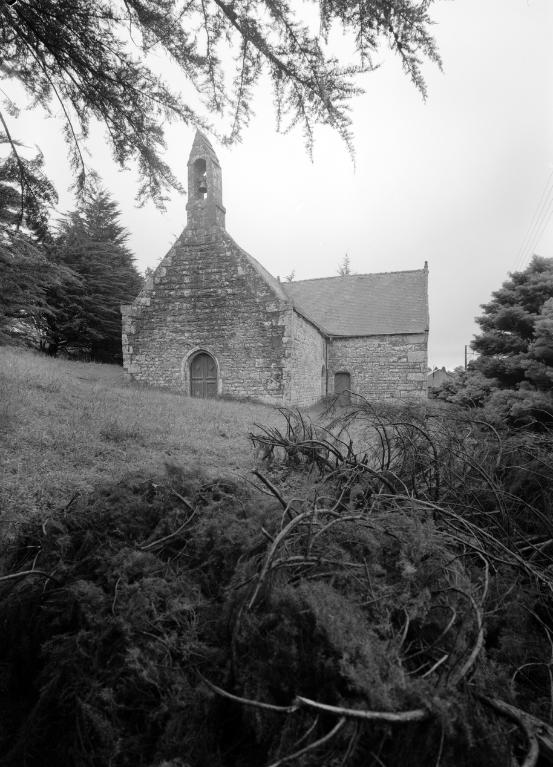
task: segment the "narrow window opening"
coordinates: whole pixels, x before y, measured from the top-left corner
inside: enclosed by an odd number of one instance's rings
[[[196,199],[205,199],[207,195],[207,185],[206,162],[204,158],[199,158],[194,163],[194,192]]]

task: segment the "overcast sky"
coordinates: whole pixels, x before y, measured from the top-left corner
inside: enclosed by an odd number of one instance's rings
[[[382,66],[362,80],[366,93],[353,103],[355,166],[339,138],[325,128],[317,132],[313,163],[306,154],[300,130],[284,136],[276,134],[271,94],[257,91],[254,116],[241,144],[228,150],[213,142],[223,168],[223,200],[227,210],[227,231],[273,274],[283,278],[294,269],[296,280],[334,275],[346,252],[356,273],[419,269],[427,259],[430,271],[430,365],[453,367],[463,363],[464,348],[478,328],[473,324],[480,307],[513,269],[526,266],[533,252],[553,258],[553,79],[553,1],[547,0],[445,0],[433,9],[435,35],[444,64],[443,73],[432,65],[425,68],[429,99],[424,102],[392,53],[382,50],[378,58]],[[121,207],[139,269],[156,265],[186,224],[186,197],[175,193],[163,213],[151,205],[135,209],[136,175],[116,169],[100,130],[90,141],[91,161]],[[46,170],[60,192],[60,211],[71,207],[70,176],[59,123],[33,114],[20,119],[16,133],[22,140],[39,145],[45,154]],[[167,160],[186,185],[186,165],[194,134],[194,129],[169,125]]]

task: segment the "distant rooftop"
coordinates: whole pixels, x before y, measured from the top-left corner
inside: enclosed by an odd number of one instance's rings
[[[419,270],[332,277],[281,283],[282,288],[300,312],[304,311],[308,319],[312,320],[330,335],[343,336],[354,336],[417,333],[428,331],[427,270]]]

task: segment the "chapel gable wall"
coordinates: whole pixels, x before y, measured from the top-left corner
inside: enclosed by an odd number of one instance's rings
[[[200,234],[186,230],[156,270],[149,286],[132,305],[123,307],[123,346],[125,367],[135,380],[152,385],[190,393],[189,370],[190,355],[202,349],[216,358],[219,370],[219,394],[232,397],[248,397],[274,404],[282,404],[285,396],[284,368],[291,352],[289,331],[291,310],[287,302],[280,299],[252,265],[245,253],[225,234]]]

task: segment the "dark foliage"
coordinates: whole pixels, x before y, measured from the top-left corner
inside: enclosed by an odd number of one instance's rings
[[[448,378],[436,388],[429,390],[429,398],[452,403],[465,408],[477,408],[483,406],[496,386],[493,379],[488,378],[475,368],[472,361],[466,370],[461,367],[456,368]]]
[[[485,417],[495,421],[502,421],[512,426],[538,430],[553,425],[553,260],[535,256],[523,272],[512,273],[499,290],[494,292],[490,302],[482,306],[484,313],[477,320],[482,332],[472,341],[472,346],[479,354],[478,359],[470,363],[467,370],[458,369],[453,377],[434,392],[434,397],[460,406],[483,408]]]
[[[363,767],[436,764],[502,767],[553,733],[547,722],[551,692],[551,502],[553,481],[549,438],[513,441],[487,424],[455,417],[451,420],[419,410],[378,410],[363,404],[342,414],[329,432],[287,411],[284,430],[260,430],[254,437],[274,467],[257,474],[267,494],[264,498],[229,480],[213,481],[172,468],[157,483],[137,478],[99,489],[41,523],[26,524],[8,553],[0,589],[0,761],[6,765],[120,765],[242,767],[285,764]],[[365,426],[368,439],[363,454],[355,452],[346,430]]]
[[[0,227],[17,231],[23,228],[34,242],[44,243],[50,241],[49,218],[52,206],[56,204],[58,199],[55,188],[43,172],[43,156],[39,151],[30,160],[17,153],[14,147],[7,157],[0,161]],[[0,145],[11,143],[19,147],[18,143],[0,131]]]
[[[18,231],[11,227],[0,228],[0,342],[22,339],[26,342],[37,339],[37,328],[41,327],[46,318],[54,317],[55,309],[51,302],[51,294],[53,290],[62,290],[78,289],[79,279],[71,269],[52,261],[48,251],[42,243],[38,242],[26,232]]]
[[[33,577],[4,585],[0,653],[4,670],[1,701],[0,760],[4,765],[36,764],[47,765],[148,765],[183,753],[198,760],[213,747],[204,741],[211,696],[203,689],[194,670],[208,665],[216,669],[226,658],[220,615],[223,589],[264,518],[250,502],[247,516],[241,504],[244,493],[230,482],[209,482],[172,473],[178,491],[139,480],[102,488],[88,498],[76,501],[64,514],[24,529],[10,558],[10,568],[25,569],[36,559],[35,566],[52,572],[52,578]]]
[[[61,222],[52,249],[59,264],[73,271],[79,277],[80,283],[61,285],[49,292],[48,301],[55,311],[44,314],[41,329],[43,341],[48,349],[86,356],[91,360],[106,362],[121,362],[121,321],[120,304],[133,300],[142,287],[142,280],[133,262],[133,257],[126,245],[128,234],[120,224],[118,207],[105,190],[95,190],[88,193],[77,212],[69,215]]]
[[[43,159],[39,151],[31,160],[24,157],[15,150],[16,142],[4,132],[0,130],[0,145],[11,144],[15,147],[9,155],[0,161],[0,338],[2,342],[22,337],[27,338],[35,332],[35,324],[40,316],[51,315],[53,309],[48,300],[48,292],[63,285],[76,284],[76,277],[70,270],[53,262],[48,247],[51,243],[51,235],[48,224],[51,208],[57,201],[56,191],[42,171]]]
[[[504,388],[517,388],[523,385],[539,390],[550,390],[553,379],[553,371],[546,361],[553,360],[553,352],[551,328],[553,320],[553,260],[535,256],[524,272],[514,272],[493,295],[492,300],[483,306],[484,314],[476,319],[482,331],[471,344],[473,349],[480,354],[475,366],[487,377],[494,378],[498,386]]]

